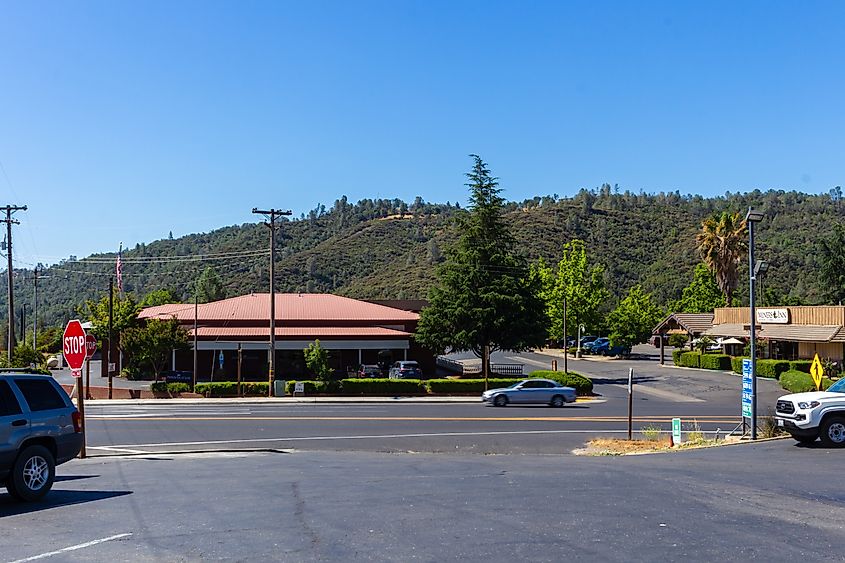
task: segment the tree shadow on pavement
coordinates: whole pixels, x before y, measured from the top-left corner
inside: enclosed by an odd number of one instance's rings
[[[32,502],[18,502],[8,494],[0,494],[0,518],[4,517],[31,513],[54,508],[92,502],[132,494],[132,491],[88,491],[60,490],[52,489],[43,500]]]

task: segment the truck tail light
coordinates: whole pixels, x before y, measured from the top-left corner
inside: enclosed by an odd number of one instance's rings
[[[81,415],[78,411],[74,411],[72,415],[72,419],[75,433],[82,433],[82,424]]]

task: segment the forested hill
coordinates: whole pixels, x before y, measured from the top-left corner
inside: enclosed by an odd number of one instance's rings
[[[519,203],[508,203],[506,216],[527,258],[557,262],[561,244],[577,237],[586,241],[590,259],[606,268],[606,281],[615,299],[638,281],[663,304],[680,296],[681,288],[689,283],[696,262],[695,235],[704,217],[725,210],[741,210],[753,204],[767,215],[756,231],[758,255],[772,265],[764,283],[770,299],[820,304],[824,281],[819,278],[815,246],[844,215],[840,191],[825,195],[809,195],[797,192],[767,191],[708,198],[670,193],[650,194],[618,193],[606,185],[597,190],[583,190],[571,198],[539,197]],[[429,204],[420,199],[409,205],[398,200],[364,200],[352,205],[343,197],[328,209],[321,206],[300,218],[283,223],[278,240],[277,291],[332,292],[352,297],[385,299],[425,297],[434,279],[434,271],[454,237],[453,218],[461,209],[453,204]],[[123,253],[124,290],[140,297],[155,289],[168,288],[186,300],[192,299],[191,287],[201,272],[211,265],[220,276],[229,295],[268,291],[269,229],[262,224],[248,224],[139,245]],[[57,325],[72,317],[84,300],[104,295],[114,268],[115,254],[101,254],[82,259],[70,259],[46,269],[39,284],[39,322]],[[31,327],[32,270],[18,270],[16,274],[16,310],[26,303],[30,309],[27,322]],[[1,291],[0,310],[5,314],[6,291]],[[741,283],[738,297],[748,290]],[[747,267],[741,275],[747,280]]]

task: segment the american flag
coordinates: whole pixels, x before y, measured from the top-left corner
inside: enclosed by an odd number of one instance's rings
[[[118,291],[122,293],[123,289],[122,284],[122,263],[121,259],[122,249],[122,243],[121,243],[119,252],[117,257],[116,266],[116,275],[117,281]]]

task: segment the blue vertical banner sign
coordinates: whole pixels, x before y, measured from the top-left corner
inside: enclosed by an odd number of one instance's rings
[[[219,357],[218,355],[220,369],[222,370],[224,366],[224,357],[223,352],[221,349],[219,352]]]
[[[742,416],[745,418],[752,418],[752,368],[750,359],[743,359],[742,366],[742,399],[741,403],[742,407]]]

